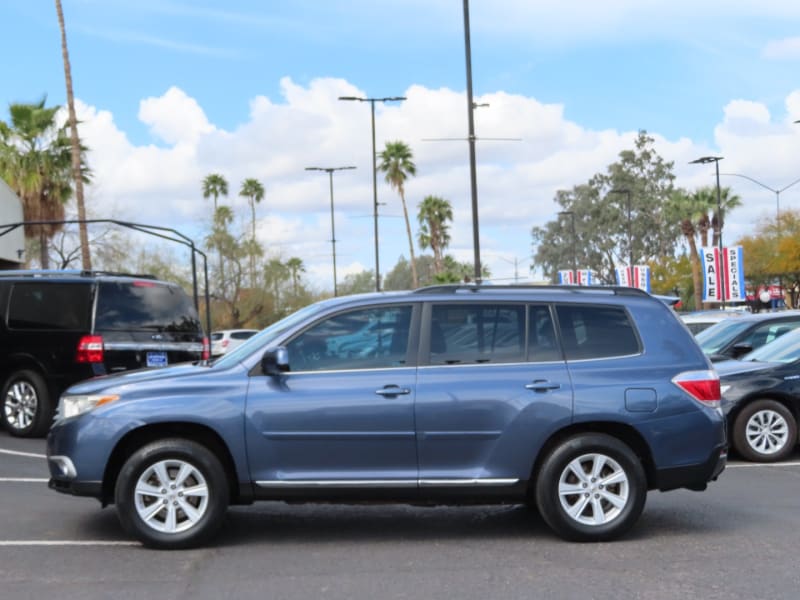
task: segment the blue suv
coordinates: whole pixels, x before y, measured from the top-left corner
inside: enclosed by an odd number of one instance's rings
[[[435,286],[410,292],[371,294],[329,299],[307,307],[269,327],[217,361],[101,377],[71,387],[63,396],[47,444],[51,489],[115,504],[124,528],[151,548],[183,548],[205,543],[222,526],[227,506],[261,500],[348,502],[385,501],[437,504],[482,503],[527,503],[537,508],[545,522],[562,538],[580,541],[610,540],[627,532],[642,512],[648,490],[703,489],[725,469],[727,448],[718,377],[690,334],[665,303],[630,287],[484,286]]]

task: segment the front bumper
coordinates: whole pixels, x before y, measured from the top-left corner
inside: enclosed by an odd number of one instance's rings
[[[726,443],[715,448],[709,456],[707,460],[702,463],[657,470],[655,476],[655,487],[661,491],[667,491],[680,488],[686,488],[691,490],[700,491],[706,489],[708,482],[716,480],[726,467],[727,462],[728,448]]]

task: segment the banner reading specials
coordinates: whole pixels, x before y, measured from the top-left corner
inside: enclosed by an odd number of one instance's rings
[[[627,287],[635,287],[649,292],[651,291],[650,282],[650,268],[646,265],[639,265],[632,268],[633,274],[629,267],[621,267],[616,269],[616,273],[617,285]]]
[[[585,286],[589,286],[594,284],[591,270],[585,269],[581,269],[577,271],[577,281],[578,285]]]
[[[566,285],[575,285],[574,272],[571,270],[559,270],[558,273],[559,280],[559,284]]]
[[[630,273],[630,269],[627,267],[619,267],[615,269],[617,285],[627,287],[632,287],[632,285]]]
[[[740,301],[745,301],[743,262],[743,250],[741,246],[723,248],[723,256],[720,257],[719,249],[715,247],[707,247],[701,249],[703,279],[703,302]],[[724,270],[725,295],[723,299],[722,279]]]

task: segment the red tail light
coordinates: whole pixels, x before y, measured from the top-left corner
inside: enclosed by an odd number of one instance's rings
[[[715,371],[692,371],[679,374],[672,381],[697,400],[705,405],[715,408],[720,407],[721,397],[721,391],[719,377]]]
[[[76,363],[101,363],[104,359],[104,349],[102,336],[92,335],[82,336],[78,344],[76,355]]]
[[[208,337],[204,337],[202,344],[203,344],[202,357],[201,355],[202,360],[208,360],[210,357],[210,342]]]

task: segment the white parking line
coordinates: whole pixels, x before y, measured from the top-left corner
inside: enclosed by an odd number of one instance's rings
[[[779,462],[777,463],[746,463],[728,464],[726,468],[734,468],[757,467],[789,467],[800,466],[800,462]]]
[[[27,546],[54,546],[58,547],[67,546],[141,546],[141,542],[131,541],[109,541],[99,540],[95,541],[89,540],[58,540],[54,541],[42,540],[0,540],[0,547],[14,546],[18,547]]]
[[[17,451],[2,449],[0,449],[0,454],[5,454],[17,456],[31,457],[36,458],[46,459],[46,455]]]

